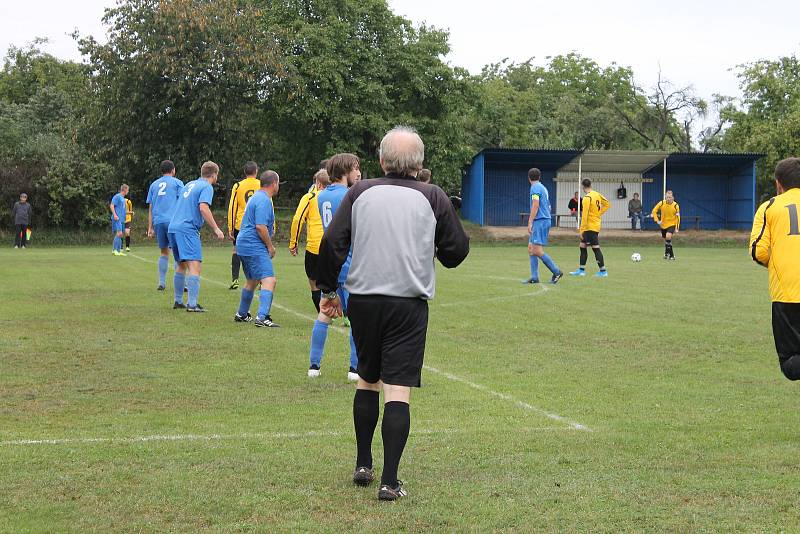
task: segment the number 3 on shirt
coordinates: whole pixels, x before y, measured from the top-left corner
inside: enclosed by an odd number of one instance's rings
[[[332,204],[329,202],[324,202],[322,206],[323,224],[326,229],[329,226],[332,220],[333,215],[332,210]]]
[[[188,198],[192,190],[196,185],[195,183],[191,183],[193,184],[189,184],[183,194],[184,198]]]

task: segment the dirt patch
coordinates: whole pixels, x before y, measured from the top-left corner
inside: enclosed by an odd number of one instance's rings
[[[749,233],[744,231],[722,230],[716,231],[687,230],[680,232],[674,240],[683,244],[703,246],[736,245],[746,246],[749,239]],[[473,227],[469,229],[473,239],[501,243],[524,243],[528,238],[526,227]],[[604,243],[611,243],[618,244],[648,242],[658,243],[661,238],[660,233],[654,230],[636,231],[616,229],[610,229],[601,231],[601,238]],[[553,228],[550,232],[550,239],[553,244],[564,244],[575,243],[578,239],[576,229],[560,228]]]

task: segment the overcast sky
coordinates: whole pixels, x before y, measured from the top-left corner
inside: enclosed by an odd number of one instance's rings
[[[742,63],[793,54],[800,50],[800,1],[780,0],[743,1],[735,0],[672,0],[668,2],[653,2],[645,0],[571,1],[498,0],[478,2],[459,0],[389,0],[393,9],[417,23],[424,22],[450,31],[452,50],[449,63],[477,72],[486,64],[507,58],[519,62],[532,57],[544,64],[546,56],[576,51],[605,65],[615,62],[633,68],[638,83],[645,87],[653,85],[660,67],[665,76],[677,84],[693,84],[701,96],[709,98],[714,92],[737,96],[739,92],[737,79],[731,69]],[[68,35],[75,29],[102,38],[104,30],[100,20],[105,7],[114,5],[114,0],[27,0],[19,2],[0,0],[0,50],[5,51],[10,44],[21,46],[36,37],[47,37],[52,41],[46,50],[62,58],[80,59],[76,46]]]

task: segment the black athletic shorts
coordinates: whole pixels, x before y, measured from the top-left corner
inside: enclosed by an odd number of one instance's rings
[[[235,229],[232,232],[234,247],[238,236],[239,232],[239,230]]]
[[[124,228],[129,230],[131,227],[131,222],[127,222],[124,224]]]
[[[795,355],[800,355],[800,303],[792,303],[772,302],[772,318],[773,334],[777,353],[781,361]]]
[[[305,271],[308,279],[317,281],[318,264],[319,256],[306,250],[305,255]]]
[[[599,246],[599,232],[589,231],[584,231],[581,235],[581,242],[589,246]]]
[[[428,320],[428,304],[426,300],[415,298],[355,295],[350,294],[348,314],[358,355],[358,375],[367,382],[375,383],[380,380],[387,384],[411,387],[420,387]]]
[[[662,238],[666,238],[668,232],[669,233],[674,234],[676,229],[676,226],[669,226],[671,227],[661,229]]]

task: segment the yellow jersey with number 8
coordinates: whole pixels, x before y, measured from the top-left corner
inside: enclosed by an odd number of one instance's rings
[[[603,195],[596,191],[592,190],[581,199],[582,207],[581,220],[579,229],[581,233],[587,231],[600,232],[601,228],[601,217],[610,207],[610,203]]]
[[[800,303],[800,188],[793,188],[762,204],[757,211],[754,220],[750,241],[750,253],[753,260],[768,268],[770,293],[772,302]]]

